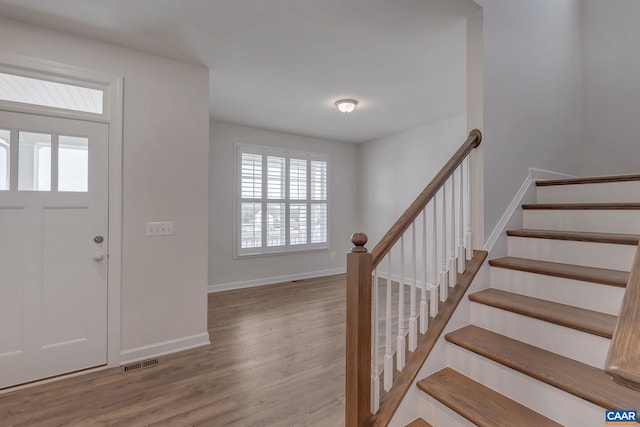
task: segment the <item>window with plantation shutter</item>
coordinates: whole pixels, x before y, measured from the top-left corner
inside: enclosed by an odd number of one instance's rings
[[[236,256],[251,256],[278,253],[286,253],[328,248],[328,156],[322,154],[291,152],[275,148],[237,144],[236,149],[237,184],[236,247]]]

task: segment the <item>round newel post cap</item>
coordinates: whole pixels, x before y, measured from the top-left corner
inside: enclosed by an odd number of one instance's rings
[[[365,252],[368,250],[364,247],[368,240],[367,234],[358,232],[357,233],[353,233],[351,236],[351,241],[354,246],[351,250],[353,252]]]

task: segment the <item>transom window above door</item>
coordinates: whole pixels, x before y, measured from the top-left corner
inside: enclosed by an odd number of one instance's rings
[[[15,103],[28,104],[65,110],[96,114],[102,114],[104,110],[104,89],[87,87],[71,84],[7,73],[0,71],[0,101],[7,101]]]
[[[48,192],[52,191],[65,192],[87,192],[89,175],[88,164],[89,141],[87,137],[66,135],[54,133],[35,132],[12,129],[0,129],[0,191],[7,191],[11,190]]]
[[[328,156],[323,154],[291,152],[275,148],[237,144],[236,149],[236,188],[237,192],[236,221],[236,256],[250,256],[279,253],[288,253],[328,248]]]

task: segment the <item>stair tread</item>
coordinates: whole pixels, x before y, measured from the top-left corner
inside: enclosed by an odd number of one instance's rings
[[[617,182],[638,181],[640,180],[640,174],[630,174],[626,175],[604,176],[592,177],[574,178],[553,180],[537,181],[536,186],[546,186],[567,185],[580,184],[603,183]]]
[[[561,425],[489,388],[469,378],[450,368],[444,369],[418,382],[418,387],[423,391],[428,394],[473,423],[479,426],[495,427],[508,426],[559,426]]]
[[[557,354],[487,330],[470,324],[446,335],[447,341],[543,382],[597,405],[606,409],[636,409],[640,398],[640,392],[625,387],[614,382],[604,371],[591,366]]]
[[[421,418],[417,418],[417,419],[406,425],[405,427],[433,427],[433,426]]]
[[[507,230],[507,236],[562,240],[588,242],[633,245],[638,245],[640,239],[640,235],[636,234],[609,233],[593,232],[569,231],[550,230],[528,229],[519,229],[515,230]]]
[[[492,288],[468,295],[470,300],[476,302],[563,326],[607,338],[612,338],[618,317],[612,315],[531,297]]]
[[[640,203],[550,203],[548,204],[523,204],[522,208],[526,210],[636,210],[640,209]]]
[[[559,277],[620,287],[626,287],[629,276],[628,272],[623,271],[568,264],[514,257],[504,257],[488,261],[490,265],[495,267],[516,270],[538,274]]]

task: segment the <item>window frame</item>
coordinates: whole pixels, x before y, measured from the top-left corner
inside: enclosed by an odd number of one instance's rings
[[[11,175],[11,158],[10,141],[6,141],[0,138],[0,150],[5,150],[6,160],[6,168],[5,181],[7,185],[7,189],[0,188],[0,191],[4,192],[5,191],[10,191],[10,187],[11,181],[10,177]],[[9,131],[10,134],[12,129],[2,129]]]
[[[234,173],[234,242],[233,259],[239,259],[277,255],[297,254],[309,252],[328,251],[330,247],[330,171],[330,158],[328,154],[285,149],[277,147],[235,143]],[[285,205],[285,244],[278,246],[266,246],[266,227],[262,227],[268,219],[262,220],[261,226],[262,238],[260,247],[242,248],[242,203],[261,203],[263,212],[268,203],[281,203]],[[261,183],[262,189],[260,198],[242,198],[242,157],[244,153],[262,156]],[[285,197],[281,199],[269,199],[267,188],[268,184],[266,178],[268,171],[265,167],[268,156],[285,157]],[[290,245],[290,204],[307,204],[307,243]],[[307,161],[307,190],[306,199],[295,200],[290,198],[290,159],[302,159]],[[325,200],[313,200],[310,190],[311,180],[311,161],[321,161],[326,163]],[[326,242],[311,243],[311,208],[313,204],[326,206]]]

